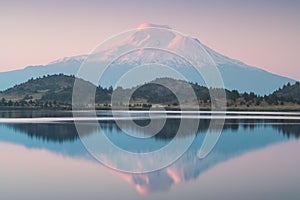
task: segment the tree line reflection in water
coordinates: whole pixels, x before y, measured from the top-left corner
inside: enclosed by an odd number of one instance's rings
[[[158,171],[144,174],[130,174],[113,171],[134,186],[139,193],[148,193],[169,190],[172,185],[196,179],[202,173],[224,161],[237,157],[249,152],[269,146],[269,145],[281,142],[294,138],[298,139],[300,135],[299,125],[297,121],[289,120],[260,120],[252,119],[226,120],[224,126],[223,132],[219,141],[209,156],[202,160],[197,157],[197,153],[207,131],[211,120],[201,119],[195,140],[186,153],[178,160],[170,166]],[[24,124],[20,123],[5,124],[1,124],[1,126],[18,134],[10,138],[8,142],[19,143],[25,144],[31,148],[33,147],[47,149],[52,152],[64,155],[78,159],[85,159],[88,161],[95,161],[86,155],[87,154],[79,139],[74,123],[60,122],[62,123],[40,123],[36,124],[28,123]],[[167,119],[166,123],[161,131],[153,137],[146,139],[149,143],[149,146],[161,147],[173,139],[178,129],[180,121],[179,119]],[[120,129],[114,121],[101,121],[99,123],[104,132],[115,142],[119,142],[120,146],[125,148],[130,144],[131,150],[146,145],[135,146],[137,141],[130,143],[125,135]],[[86,123],[86,136],[99,133],[99,127],[94,124]],[[136,131],[135,127],[125,121],[121,121],[123,127],[128,131]],[[139,120],[135,122],[139,125],[146,126],[150,120]],[[17,141],[20,136],[27,137],[26,141]],[[191,136],[191,133],[187,130],[185,137]],[[139,134],[151,134],[145,132]],[[2,136],[7,133],[1,132]],[[5,137],[1,138],[0,139],[5,141]],[[155,143],[163,143],[158,145]]]
[[[4,124],[7,126],[15,130],[28,135],[30,137],[34,137],[46,141],[60,142],[69,141],[73,141],[79,139],[76,128],[74,123],[61,122],[63,123],[20,123]],[[225,121],[223,130],[225,131],[229,130],[233,133],[237,132],[240,130],[253,130],[258,127],[271,127],[277,130],[285,136],[299,138],[300,134],[299,124],[295,121],[291,120],[272,120],[242,119],[231,119]],[[179,127],[180,121],[179,119],[167,119],[167,120],[163,128],[155,135],[153,137],[158,140],[171,140],[175,136],[177,131]],[[98,124],[100,124],[102,130],[107,133],[110,133],[117,130],[118,133],[122,133],[122,131],[117,125],[114,121],[102,121]],[[208,129],[210,123],[210,119],[202,119],[199,123],[197,134],[205,134]],[[88,123],[85,125],[86,135],[99,131],[99,127],[95,124]],[[136,131],[135,127],[125,121],[119,121],[122,125],[128,131]],[[134,122],[143,127],[149,123],[149,120],[139,120]],[[186,135],[192,134],[187,129]],[[139,134],[144,134],[146,135],[151,133],[144,132]],[[154,121],[155,124],[155,118]]]

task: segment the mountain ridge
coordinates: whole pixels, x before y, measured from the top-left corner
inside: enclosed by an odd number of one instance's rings
[[[153,28],[158,27],[158,30],[170,29],[163,26],[146,23],[141,25],[136,31],[131,34],[120,43],[107,50],[100,53],[101,59],[108,59],[118,54],[120,49],[127,49],[129,46],[143,49],[128,57],[124,57],[126,63],[120,62],[118,68],[111,70],[111,76],[121,73],[122,70],[131,66],[140,59],[145,59],[145,62],[154,58],[149,58],[152,52],[143,51],[144,44],[151,44],[155,46],[158,42],[163,47],[180,48],[180,45],[184,45],[188,49],[191,47],[190,42],[193,40],[202,45],[205,50],[211,57],[216,64],[219,71],[223,79],[225,88],[231,90],[237,90],[240,92],[254,92],[261,95],[269,94],[283,85],[289,83],[287,82],[293,83],[297,82],[293,79],[278,75],[256,67],[248,65],[238,60],[227,57],[202,44],[199,39],[193,38],[189,36],[177,36],[171,32],[160,32]],[[50,75],[62,73],[68,75],[77,75],[79,69],[84,60],[87,58],[87,55],[78,55],[80,56],[67,57],[53,61],[46,65],[30,66],[20,70],[5,72],[0,72],[0,90],[3,90],[26,81],[31,78],[36,78],[45,75]],[[199,76],[195,76],[195,70],[191,69],[185,65],[181,66],[174,61],[167,58],[166,63],[177,70],[182,74],[191,79],[188,81],[197,82],[201,85],[205,85],[205,82]],[[159,52],[154,52],[157,59],[165,59],[166,55],[163,55]],[[115,85],[107,79],[105,84],[108,86]],[[129,57],[131,60],[127,61]]]

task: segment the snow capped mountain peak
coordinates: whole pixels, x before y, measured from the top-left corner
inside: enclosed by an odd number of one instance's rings
[[[161,25],[149,23],[143,23],[139,25],[138,28],[138,29],[153,28],[159,28],[170,29],[172,28],[167,25]]]
[[[50,65],[60,63],[64,63],[72,61],[82,62],[89,56],[85,55],[79,55],[77,56],[65,57],[51,62],[47,65]]]
[[[175,34],[171,31],[166,30],[167,26],[161,25],[163,26],[157,25],[149,25],[151,26],[146,25],[142,25],[135,31],[122,41],[118,46],[128,45],[132,45],[136,47],[147,47],[151,46],[156,47],[163,47],[167,46],[170,41],[175,37]],[[158,28],[160,29],[152,29],[150,28],[155,28],[153,27]],[[139,28],[142,27],[144,28]]]
[[[151,63],[162,61],[163,63],[179,67],[185,67],[172,55],[168,55],[159,51],[152,50],[152,52],[143,50],[143,48],[154,47],[154,48],[170,50],[174,52],[178,52],[177,50],[186,52],[195,58],[199,57],[195,52],[199,52],[198,47],[203,48],[216,64],[219,69],[231,72],[233,68],[239,71],[243,69],[254,71],[264,71],[258,68],[250,66],[238,60],[232,59],[217,52],[200,42],[199,39],[184,35],[178,34],[166,25],[160,25],[148,23],[143,23],[138,28],[130,34],[122,41],[112,46],[99,54],[101,56],[101,60],[105,60],[113,58],[120,55],[120,52],[124,53],[128,50],[135,48],[140,49],[139,51],[131,52],[118,59],[119,64],[128,64],[132,65],[136,64]]]
[[[128,56],[126,55],[118,61],[125,61],[119,64],[130,63],[131,61],[131,64],[139,60],[143,63],[143,61],[149,61],[150,58],[154,60],[168,61],[171,65],[170,61],[175,61],[173,56],[167,56],[164,53],[163,57],[160,49],[164,49],[167,51],[176,52],[180,51],[181,52],[188,52],[193,53],[199,52],[198,46],[191,37],[178,34],[174,31],[173,31],[167,26],[163,25],[145,24],[139,25],[139,29],[133,31],[126,37],[121,41],[113,44],[106,49],[97,52],[100,60],[107,60],[125,53],[128,51]],[[142,49],[144,48],[154,48],[149,55],[149,50],[145,51],[129,52],[133,49]],[[160,27],[157,29],[153,28],[146,28],[149,27]],[[197,54],[192,57],[197,57]]]
[[[173,41],[172,39],[168,45],[169,48],[173,49],[177,48],[178,50],[183,44],[184,46],[185,39],[184,37],[180,35],[176,35],[173,39]]]
[[[164,25],[159,25],[147,23],[143,23],[135,30],[129,33],[121,41],[113,42],[95,54],[94,58],[100,61],[109,61],[113,60],[116,67],[111,69],[113,76],[110,75],[105,86],[109,86],[112,84],[110,79],[115,78],[117,74],[121,74],[127,68],[149,63],[154,64],[160,63],[175,68],[192,82],[204,83],[195,76],[195,70],[192,70],[190,66],[179,57],[174,56],[172,53],[179,49],[184,55],[188,50],[188,56],[195,58],[199,58],[199,45],[209,54],[216,64],[223,79],[226,89],[236,89],[240,91],[252,91],[258,94],[268,94],[289,82],[293,84],[294,80],[273,74],[255,67],[250,66],[239,61],[223,55],[204,45],[197,39],[191,37],[178,34],[168,26]],[[82,54],[81,56],[67,57],[54,61],[44,66],[36,66],[28,67],[22,70],[0,73],[0,90],[8,88],[25,81],[33,77],[37,77],[49,74],[63,73],[69,75],[76,75],[82,63],[88,56]],[[171,52],[161,51],[165,49]]]

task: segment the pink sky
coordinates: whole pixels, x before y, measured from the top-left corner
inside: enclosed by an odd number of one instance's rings
[[[75,1],[18,1],[13,0],[8,2],[0,2],[0,22],[1,26],[0,49],[0,71],[6,71],[21,68],[30,65],[46,64],[62,57],[87,54],[93,50],[96,46],[107,38],[122,31],[137,27],[144,22],[149,22],[157,24],[166,24],[179,31],[197,38],[206,45],[223,54],[268,71],[300,80],[300,65],[299,61],[300,45],[300,1],[271,1],[267,2],[257,1],[244,2],[240,1],[178,1],[140,1],[136,0],[128,1],[89,1],[85,2]]]

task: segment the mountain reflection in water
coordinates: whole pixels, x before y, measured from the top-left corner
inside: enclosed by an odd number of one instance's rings
[[[168,191],[172,185],[196,179],[200,174],[213,167],[223,162],[255,150],[263,148],[273,144],[289,140],[291,138],[299,138],[300,131],[298,121],[276,120],[255,120],[226,120],[221,137],[214,149],[206,158],[201,160],[197,157],[197,153],[202,143],[209,125],[210,120],[201,120],[196,137],[193,143],[186,153],[178,160],[170,166],[164,169],[150,173],[140,174],[130,174],[113,171],[135,186],[136,190],[140,193],[148,193],[162,191]],[[58,123],[21,124],[16,123],[8,124],[0,124],[0,141],[4,142],[24,145],[28,148],[45,149],[54,153],[74,158],[86,160],[86,162],[96,162],[88,153],[82,144],[77,134],[74,123]],[[106,121],[100,122],[101,127],[112,142],[117,143],[119,147],[126,148],[131,151],[152,150],[158,149],[167,144],[175,136],[180,120],[176,119],[168,119],[162,130],[156,135],[147,139],[145,144],[139,145],[140,139],[134,139],[123,133],[114,121]],[[88,137],[98,132],[99,128],[92,124],[86,124],[86,132],[84,137]],[[129,124],[126,127],[126,121],[122,121],[127,131],[135,131],[135,128]],[[147,124],[148,120],[140,120],[136,122],[140,125]],[[145,132],[139,134],[150,134]],[[191,133],[187,132],[186,137]]]

